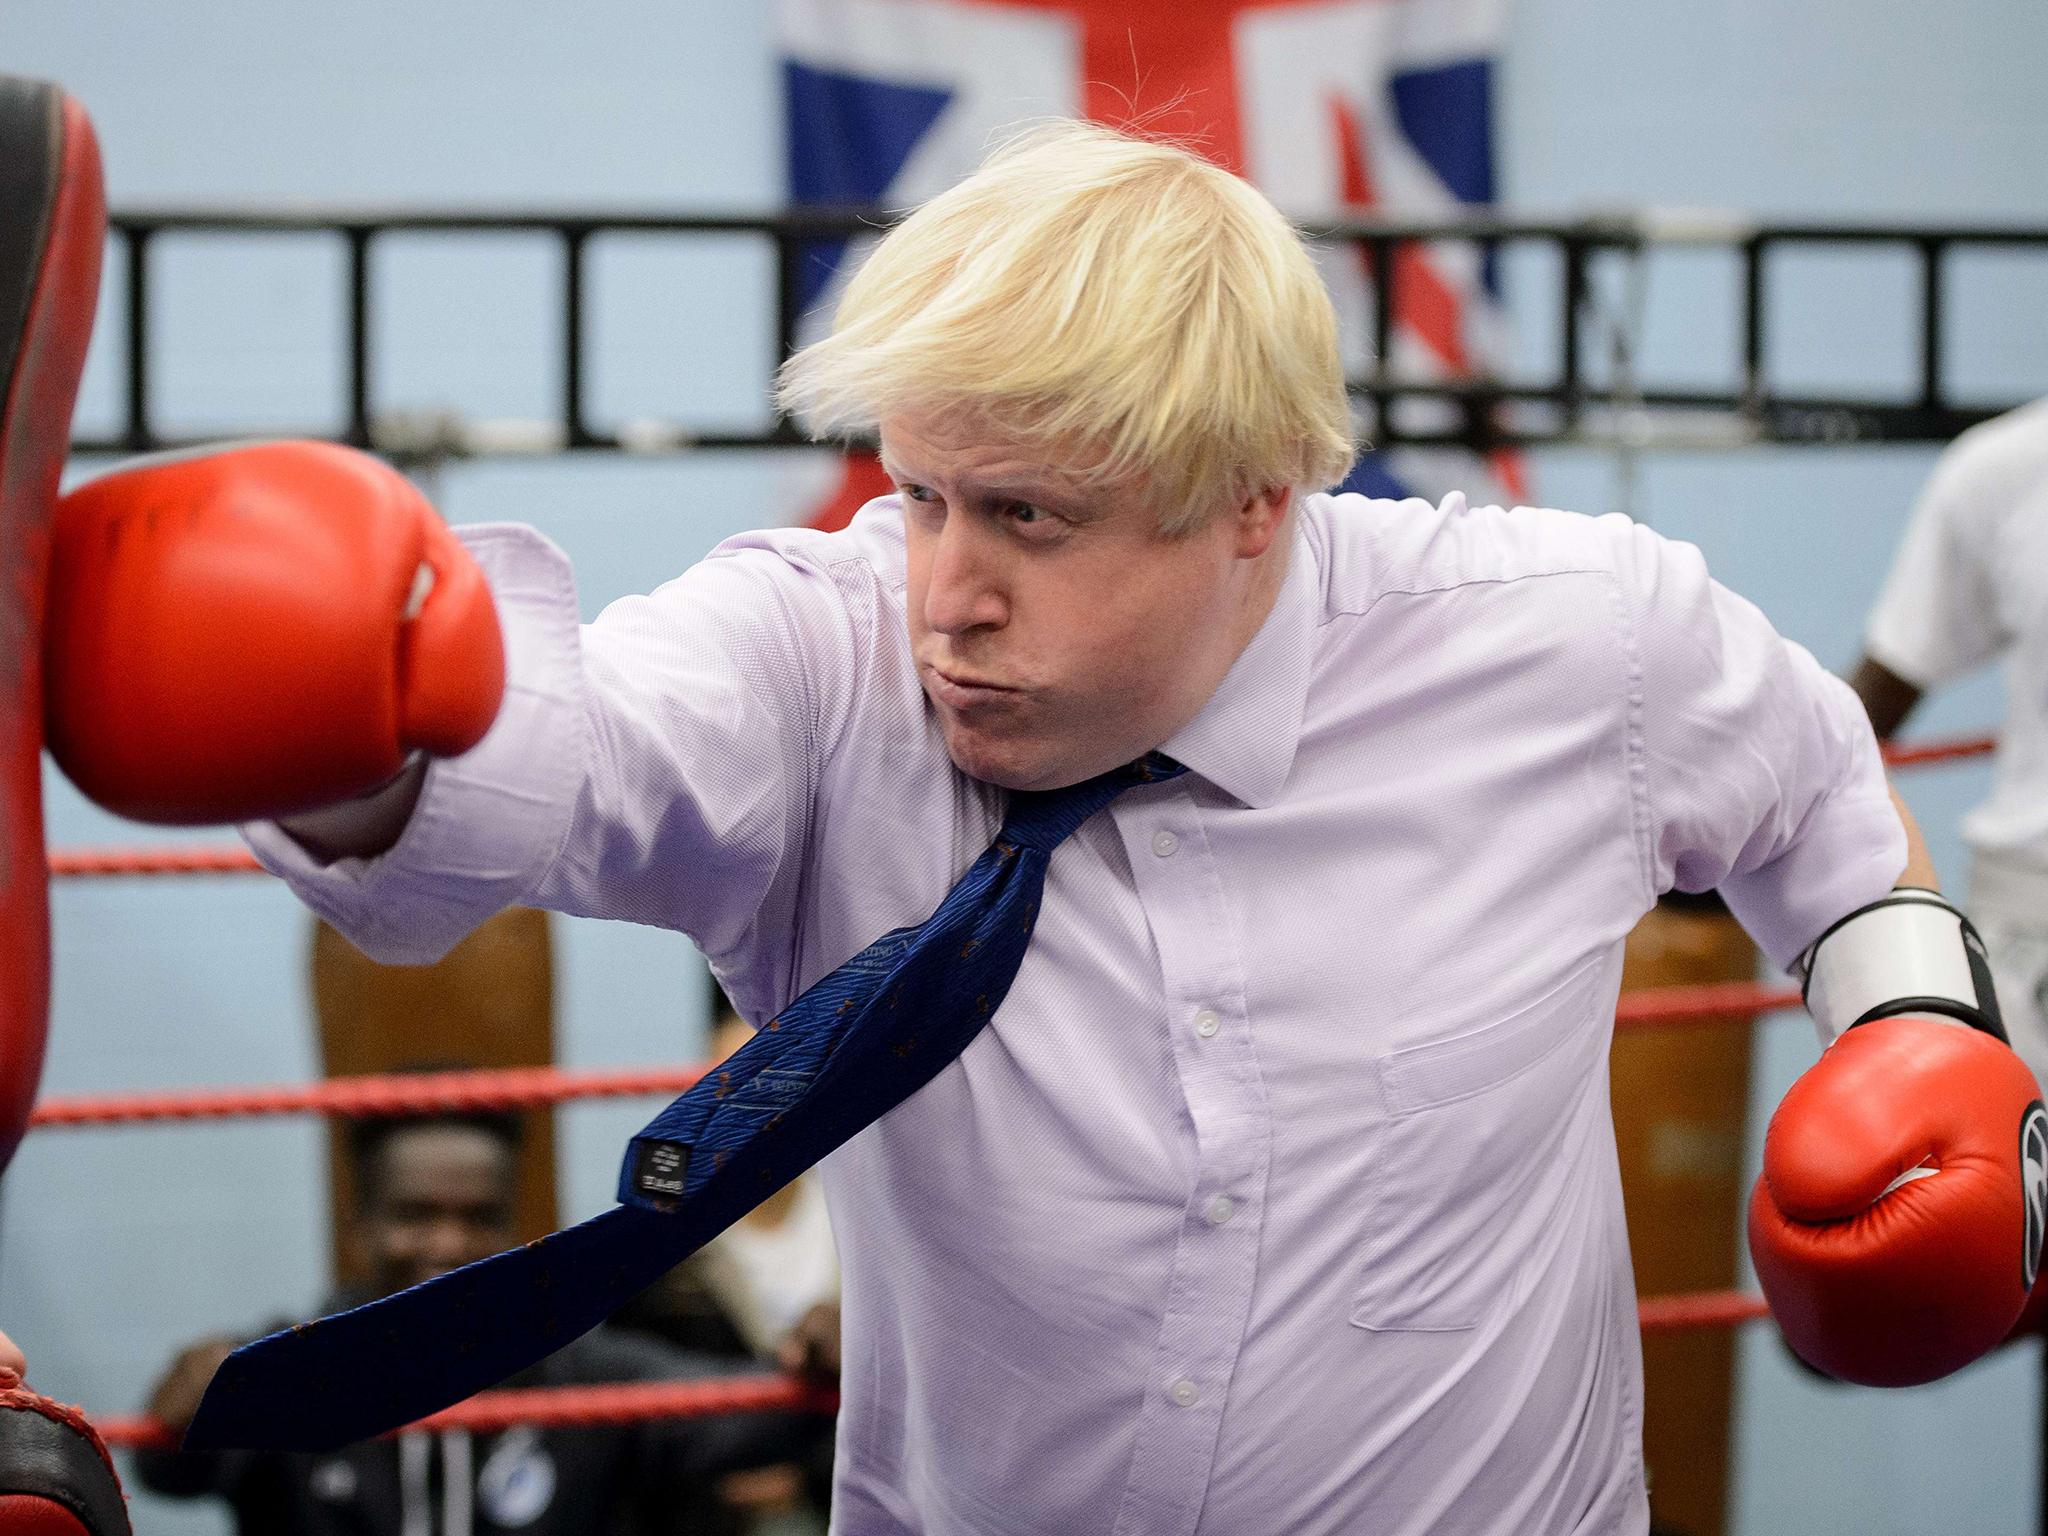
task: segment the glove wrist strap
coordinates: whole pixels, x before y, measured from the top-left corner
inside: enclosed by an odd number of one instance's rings
[[[1821,935],[1801,959],[1803,999],[1818,1028],[1823,1048],[1855,1026],[1877,1019],[1910,1014],[1941,1016],[2006,1040],[1982,941],[1966,917],[1936,892],[1907,886],[1846,916]]]

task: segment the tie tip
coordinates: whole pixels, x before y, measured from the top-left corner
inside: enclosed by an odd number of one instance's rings
[[[287,1403],[264,1400],[266,1394],[246,1392],[240,1379],[225,1365],[207,1390],[179,1446],[184,1451],[213,1452],[232,1450],[275,1452],[326,1452],[367,1437],[377,1431],[348,1432],[333,1422],[332,1415],[318,1411],[304,1396]]]

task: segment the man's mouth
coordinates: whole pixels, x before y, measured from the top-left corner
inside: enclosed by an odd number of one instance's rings
[[[938,701],[956,709],[990,705],[1019,697],[1020,690],[969,675],[955,674],[934,666],[927,669],[931,692]]]

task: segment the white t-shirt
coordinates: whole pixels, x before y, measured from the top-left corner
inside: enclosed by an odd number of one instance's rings
[[[838,1260],[824,1194],[816,1178],[806,1175],[796,1182],[797,1197],[780,1222],[771,1227],[741,1220],[712,1240],[706,1248],[708,1281],[755,1352],[767,1357],[813,1305],[837,1298],[839,1287]]]
[[[1992,795],[1965,818],[1962,830],[1981,862],[2048,867],[2048,399],[2035,402],[1966,432],[1942,455],[1916,507],[1868,626],[1865,651],[1875,660],[1923,692],[1945,683],[2002,654],[2007,656],[2007,699]]]

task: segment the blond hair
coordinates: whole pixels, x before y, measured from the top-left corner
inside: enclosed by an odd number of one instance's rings
[[[1167,533],[1185,532],[1244,496],[1271,487],[1318,489],[1342,479],[1356,453],[1331,303],[1301,238],[1265,197],[1239,178],[1179,147],[1080,122],[1038,127],[997,150],[976,173],[923,206],[881,240],[844,291],[830,335],[787,360],[780,374],[778,400],[818,438],[864,435],[894,414],[970,408],[1025,444],[1042,445],[1065,471],[1093,484],[1144,482]]]

